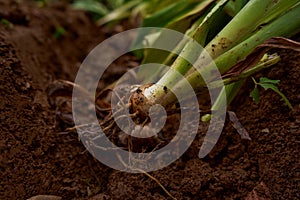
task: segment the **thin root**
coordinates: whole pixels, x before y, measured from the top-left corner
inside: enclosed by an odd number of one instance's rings
[[[160,182],[160,181],[148,173],[140,169],[134,169],[143,173],[151,179],[155,181],[164,191],[168,196],[174,200],[178,200],[173,196],[169,193],[169,192]]]
[[[113,127],[115,123],[115,122],[114,120],[111,124],[104,128],[103,127],[103,132],[105,132]]]
[[[132,169],[140,172],[144,174],[150,178],[151,179],[155,181],[163,190],[168,196],[174,200],[177,200],[160,182],[160,181],[145,171],[141,169],[136,168]],[[128,166],[123,160],[119,154],[117,154],[118,157],[120,161],[123,165],[124,167],[129,168]]]

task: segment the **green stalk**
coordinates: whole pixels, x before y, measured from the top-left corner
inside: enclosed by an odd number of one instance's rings
[[[290,0],[286,1],[282,0],[278,2],[274,5],[273,9],[269,12],[267,16],[262,19],[261,21],[263,24],[268,23],[275,18],[276,18],[280,15],[281,15],[287,11],[291,8],[299,3],[299,0]]]
[[[225,106],[227,106],[230,104],[237,94],[241,87],[245,81],[245,79],[241,80],[240,80],[234,83],[231,83],[223,87],[218,97],[211,108],[211,112],[214,114],[218,114],[217,111],[218,111]],[[223,99],[226,98],[226,104],[228,105],[224,105],[225,101],[224,103]]]
[[[233,0],[229,1],[224,9],[229,15],[233,17],[234,16],[240,11],[249,0]]]
[[[196,30],[193,32],[192,37],[193,40],[188,41],[177,58],[172,65],[170,70],[166,72],[166,74],[160,79],[158,83],[146,89],[144,94],[146,98],[150,99],[151,102],[155,102],[157,100],[162,98],[165,94],[162,87],[172,88],[180,80],[179,74],[185,75],[188,71],[193,65],[190,63],[194,63],[197,60],[203,49],[199,47],[199,43],[203,45],[205,43],[205,39],[208,33],[209,27],[215,17],[216,14],[219,14],[219,12],[226,4],[229,0],[222,0],[216,4],[216,5],[206,17]],[[166,103],[166,101],[159,101],[161,104],[162,102]]]
[[[215,59],[219,56],[224,54],[230,49],[237,45],[239,45],[244,41],[250,36],[256,35],[257,30],[258,31],[273,21],[278,19],[278,17],[287,12],[294,6],[299,4],[299,0],[295,0],[287,1],[283,0],[275,1],[265,1],[253,0],[248,2],[248,3],[218,35],[208,44],[205,48],[210,56]],[[254,47],[263,42],[259,37],[256,38],[255,43],[249,42],[255,45],[244,43],[242,44],[246,46],[240,46],[242,50],[246,50],[243,55],[239,55],[239,50],[235,51],[238,53],[233,53],[234,55],[238,55],[237,59],[233,61],[230,65],[233,65],[250,52]],[[281,36],[279,35],[275,35],[277,31],[269,30],[268,31],[268,27],[259,32],[262,34],[266,34],[273,31],[275,34],[269,37],[264,37],[267,39],[273,36]],[[203,67],[208,63],[203,63],[196,64],[196,68],[199,69]],[[188,73],[188,75],[192,74],[193,72],[197,73],[196,69],[192,68]],[[220,64],[224,66],[224,61],[221,61]],[[221,74],[225,71],[221,71],[220,70]],[[226,55],[225,57],[226,61],[227,59]]]
[[[199,2],[195,1],[182,2],[181,1],[162,10],[159,16],[154,18],[157,14],[145,20],[142,25],[152,26],[163,25],[161,24],[157,24],[157,20],[165,22],[165,28],[178,31],[190,36],[191,38],[194,31],[204,19],[208,11],[212,9],[215,5],[214,0],[203,0]],[[173,53],[157,50],[159,49],[152,49],[150,48],[143,51],[144,53],[143,64],[148,63],[161,63],[166,64],[166,62],[170,62],[166,65],[170,65],[172,63],[188,41],[189,40],[182,39],[181,44],[175,45],[175,47],[171,48]],[[139,71],[139,75],[147,82],[153,82],[153,80],[157,78],[159,74],[166,74],[159,71],[149,68],[143,68]],[[164,29],[156,34],[160,35],[153,43],[148,46],[156,46],[156,44],[162,44],[169,41],[170,36],[169,31],[165,31]],[[178,13],[174,7],[175,6],[182,9],[183,5],[187,8],[184,12]],[[164,19],[167,14],[172,16],[171,20]],[[143,34],[136,39],[135,44],[142,39],[137,39],[145,34]],[[171,8],[172,12],[170,14],[170,8]],[[198,20],[195,22],[193,21]],[[187,28],[192,27],[189,29]]]
[[[192,38],[196,40],[201,46],[204,46],[207,42],[207,38],[209,34],[213,30],[217,29],[216,25],[218,25],[218,27],[223,27],[227,24],[226,20],[225,13],[223,10],[224,7],[226,7],[228,0],[224,0],[218,4],[214,4],[211,9],[210,7],[208,11],[208,12],[203,14],[192,26],[191,28],[187,30],[185,34],[189,37],[187,38],[188,37],[183,38],[173,51],[168,56],[164,61],[163,64],[165,65],[169,65],[173,62],[172,69],[177,67],[174,66],[180,66],[191,67],[185,59],[179,57],[177,56],[181,53],[179,52],[185,52],[186,54],[190,53],[188,52],[183,51],[184,48],[188,48],[190,47],[186,47],[189,40],[188,38]],[[161,72],[155,72],[152,77],[157,77],[157,75]],[[174,63],[173,63],[175,59],[177,63]],[[183,55],[183,56],[187,56],[188,55]],[[165,70],[164,75],[166,72]]]
[[[162,63],[164,65],[169,66],[177,57],[184,47],[188,41],[188,39],[187,38],[183,38],[179,43],[172,51],[172,53],[169,53]],[[139,75],[141,75],[142,76],[145,83],[153,82],[154,78],[155,79],[161,75],[165,74],[168,71],[164,69],[159,70],[145,69],[142,70],[144,71],[139,71]],[[198,27],[205,17],[205,15],[204,15],[198,19],[193,25],[190,29],[187,30],[186,35],[190,37],[197,27]],[[159,56],[161,57],[161,52],[154,51],[151,53],[151,57],[154,58],[154,59],[156,63],[158,62],[159,64],[160,59],[157,59],[157,54],[160,54]],[[150,54],[144,61],[143,59],[143,63],[152,63],[148,61],[152,59],[149,59]]]
[[[230,50],[221,55],[216,59],[215,58],[215,62],[208,65],[201,69],[201,74],[209,74],[213,75],[213,66],[216,65],[220,73],[223,74],[228,71],[231,67],[243,58],[247,56],[255,47],[262,43],[266,40],[272,37],[279,36],[289,37],[300,31],[300,3],[291,9],[286,13],[275,20],[269,24],[263,27],[257,32],[253,35]],[[200,76],[198,71],[195,71],[187,77],[188,80],[194,89],[202,88],[205,84],[202,77]],[[287,26],[287,21],[289,23]],[[215,77],[211,77],[212,79]]]
[[[284,9],[278,9],[275,5],[276,1],[266,0],[267,1],[253,0],[248,3],[246,8],[241,10],[241,14],[234,18],[235,22],[230,25],[234,24],[238,27],[233,27],[230,31],[227,25],[224,30],[222,30],[218,37],[212,41],[217,41],[221,39],[220,34],[228,35],[231,41],[236,37],[236,38],[240,43],[234,46],[234,44],[226,47],[225,50],[220,47],[217,48],[216,59],[210,63],[200,62],[197,59],[196,68],[200,71],[195,71],[188,75],[186,79],[194,89],[198,92],[217,77],[215,65],[221,74],[226,73],[231,67],[249,54],[255,47],[272,37],[279,36],[288,37],[300,31],[300,3],[296,3],[294,7],[288,10],[286,6]],[[172,89],[174,93],[184,94],[185,90],[184,85],[185,80],[180,80],[180,77],[176,73],[179,73],[183,75],[193,66],[185,60],[181,61],[176,60],[169,71],[158,81],[158,83],[145,89],[144,94],[151,104],[158,103],[165,105],[171,104],[176,102],[176,97],[170,92],[166,93],[164,88]],[[201,52],[194,50],[198,46],[192,42],[187,44],[179,57],[184,57],[193,61],[198,58]],[[262,24],[255,23],[255,25],[247,22],[249,21],[254,22],[255,20],[264,21],[261,17],[267,17],[269,21],[269,24],[262,25]],[[230,90],[237,89],[239,84],[235,85],[233,84],[229,87],[224,89],[224,93]],[[243,31],[244,35],[230,36],[232,32],[236,33],[237,30]],[[250,26],[254,30],[248,31],[241,30],[241,26],[246,28]],[[278,16],[278,18],[270,20],[271,14],[273,17]],[[206,46],[212,53],[211,45]],[[277,9],[278,13],[272,10],[271,8]],[[239,16],[244,18],[242,19],[235,19]],[[284,10],[284,13],[280,13],[278,10],[282,11]],[[261,14],[256,13],[259,10]],[[221,54],[222,50],[226,51]],[[277,1],[278,2],[283,3],[283,1]],[[252,35],[249,37],[250,32]]]
[[[268,56],[269,55],[265,54],[261,62],[260,62],[255,66],[251,68],[246,70],[239,74],[239,75],[227,78],[226,78],[222,80],[215,81],[209,84],[209,88],[215,88],[220,87],[224,85],[226,86],[232,83],[237,82],[241,80],[243,80],[254,74],[275,64],[280,61],[280,57],[277,54]],[[265,61],[264,57],[268,57]]]
[[[218,97],[211,108],[211,113],[217,115],[219,110],[225,106],[228,106],[233,100],[237,94],[246,79],[247,78],[252,75],[258,72],[275,64],[280,61],[280,57],[277,55],[272,55],[266,60],[264,60],[255,66],[243,72],[237,76],[214,82],[209,85],[210,88],[216,88],[221,86],[224,85]],[[205,122],[208,122],[211,118],[211,114],[207,114],[203,116],[202,116],[201,120]],[[226,97],[226,105],[224,105],[225,102],[223,101]]]
[[[210,55],[213,59],[217,57],[245,39],[257,29],[262,23],[263,20],[265,24],[265,19],[272,20],[279,15],[283,13],[289,8],[299,2],[298,0],[288,0],[290,1],[282,0],[277,1],[271,0],[250,0],[243,8],[214,39],[207,45],[205,49]]]
[[[196,48],[200,45],[199,44],[203,46],[205,42],[205,39],[208,33],[208,26],[210,22],[210,18],[214,17],[213,13],[215,13],[224,7],[228,0],[223,0],[218,3],[203,21],[199,26],[192,36],[192,40],[187,43],[181,52],[180,55],[171,66],[172,69],[163,77],[167,77],[166,78],[162,78],[160,84],[162,85],[166,85],[171,88],[172,84],[164,84],[164,79],[170,79],[169,80],[173,79],[168,77],[172,75],[172,71],[174,70],[178,72],[183,75],[192,67],[192,63],[194,63],[198,58],[202,50],[203,49]],[[187,58],[190,62],[186,61]],[[166,81],[169,82],[168,80]]]
[[[190,38],[197,38],[197,42],[201,45],[204,46],[207,41],[208,36],[214,32],[222,27],[224,27],[227,19],[226,12],[230,11],[233,15],[232,16],[237,14],[246,3],[249,0],[236,0],[234,1],[225,1],[221,2],[217,5],[213,5],[213,9],[210,9],[208,13],[204,13],[192,26],[192,27],[187,30],[185,34]],[[172,63],[177,56],[182,50],[189,40],[185,37],[176,47],[173,51],[175,53],[170,53],[163,63],[163,64],[168,65]],[[217,33],[213,33],[214,36]]]
[[[174,61],[174,57],[178,57],[177,56],[182,50],[186,44],[187,44],[188,40],[187,38],[183,38],[180,42],[175,48],[171,54],[167,57],[163,63],[167,65],[172,63],[170,62]],[[206,15],[203,15],[193,24],[191,28],[187,30],[185,34],[189,37],[193,37],[192,36],[194,32],[197,28],[203,21],[205,19]]]
[[[206,47],[206,49],[211,56],[216,58],[215,62],[221,74],[225,73],[232,66],[248,54],[258,45],[267,39],[276,36],[283,36],[288,35],[299,28],[299,20],[294,20],[299,18],[299,4],[284,15],[276,19],[263,27],[250,37],[242,42],[241,41],[256,30],[258,26],[262,26],[257,21],[261,22],[263,17],[276,16],[280,15],[279,11],[283,12],[287,8],[279,9],[276,5],[276,3],[281,3],[285,0],[276,1],[270,0],[260,1],[262,0],[253,0],[248,2],[245,6],[233,19]],[[163,86],[174,89],[174,87],[181,90],[182,86],[178,82],[180,81],[174,70],[184,76],[192,66],[192,63],[197,60],[201,52],[195,43],[203,37],[203,33],[200,30],[195,33],[194,37],[195,41],[191,41],[187,43],[180,55],[175,61],[168,72],[155,84],[147,89],[148,90],[145,95],[148,98],[152,98],[154,102],[156,98],[161,98],[165,95],[162,89]],[[203,87],[204,82],[198,71],[194,71],[193,73],[189,74],[187,78],[193,88],[197,89]],[[214,64],[209,65],[204,57],[202,61],[195,64],[196,68],[201,70],[201,74],[212,74],[211,70],[214,70]],[[217,8],[222,6],[228,1],[220,1]],[[285,25],[287,21],[290,21],[289,27]],[[273,8],[277,11],[275,16]],[[214,44],[220,44],[215,47]],[[236,45],[239,41],[241,44]],[[192,62],[187,62],[187,59]],[[175,84],[180,86],[176,87]],[[232,48],[235,44],[236,46]]]

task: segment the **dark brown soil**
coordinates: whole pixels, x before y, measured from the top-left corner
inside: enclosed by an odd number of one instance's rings
[[[82,12],[72,10],[63,4],[57,4],[40,8],[34,3],[0,0],[0,17],[13,22],[13,28],[0,23],[0,54],[1,58],[0,81],[0,199],[25,199],[38,195],[55,195],[67,199],[140,199],[170,199],[157,183],[143,174],[129,174],[110,169],[93,158],[85,149],[74,133],[62,134],[56,120],[55,109],[50,107],[45,89],[55,79],[74,80],[78,67],[90,50],[109,35],[122,30],[122,25],[109,31],[105,28],[95,27],[89,17]],[[239,96],[232,105],[231,110],[235,112],[252,139],[251,141],[242,140],[234,128],[228,125],[225,129],[215,149],[205,159],[199,159],[197,155],[207,126],[201,122],[198,136],[188,151],[178,160],[164,169],[151,173],[172,195],[178,199],[300,199],[300,166],[299,159],[300,139],[299,135],[300,119],[300,75],[299,54],[292,51],[279,51],[282,56],[282,61],[270,70],[266,70],[259,75],[281,80],[279,87],[294,107],[291,111],[281,100],[279,96],[271,91],[262,91],[260,103],[256,104],[250,99],[249,94],[253,85],[250,80],[244,87]],[[126,70],[115,63],[115,70],[108,72],[113,80]],[[58,38],[54,38],[55,30],[60,26],[66,30],[65,34]],[[126,66],[130,66],[129,56],[125,56],[119,62]]]

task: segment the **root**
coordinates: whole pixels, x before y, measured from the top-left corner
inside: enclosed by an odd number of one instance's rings
[[[133,170],[138,171],[144,174],[157,183],[162,189],[171,199],[176,200],[177,200],[165,187],[161,184],[159,180],[154,177],[147,172],[143,170],[138,168],[134,168]],[[129,166],[125,163],[121,157],[122,156],[118,156],[119,160],[125,168],[129,168]]]
[[[114,120],[111,124],[104,128],[103,127],[103,132],[105,132],[110,129],[115,125],[115,121]]]
[[[163,190],[168,196],[174,200],[178,200],[173,196],[172,196],[168,190],[159,182],[159,180],[152,176],[148,173],[142,170],[139,170],[151,179],[155,181]]]
[[[84,132],[82,136],[87,134],[87,137],[91,138],[90,142],[86,145],[95,147],[105,151],[108,149],[97,145],[96,140],[104,136],[103,135],[99,135],[88,127],[98,125],[102,126],[102,129],[106,136],[112,140],[115,144],[119,143],[130,152],[133,152],[134,148],[134,142],[141,142],[136,138],[126,134],[122,133],[116,123],[117,120],[130,117],[133,121],[143,127],[144,127],[150,122],[149,113],[149,109],[155,104],[149,101],[143,94],[143,92],[146,88],[151,86],[152,84],[142,86],[133,91],[128,102],[125,102],[124,97],[120,97],[119,94],[115,93],[119,101],[114,113],[109,104],[102,102],[101,97],[107,92],[115,92],[110,87],[110,86],[96,95],[95,103],[90,95],[86,90],[75,84],[70,82],[61,80],[54,83],[48,90],[48,94],[53,103],[56,97],[61,97],[70,99],[72,97],[71,92],[74,87],[76,87],[81,95],[87,98],[89,102],[94,104],[96,109],[97,115],[102,117],[105,116],[104,120],[98,124],[85,124],[68,128],[60,134],[66,134],[71,132],[75,132],[79,128],[84,129]],[[144,174],[157,183],[169,197],[175,200],[176,198],[172,196],[168,190],[153,176],[141,169],[133,169]],[[145,158],[140,158],[136,159],[130,158],[130,165],[136,162],[141,162],[150,158],[147,157]],[[162,144],[161,140],[155,142],[155,148],[151,148],[150,154],[160,147]],[[147,139],[145,147],[140,151],[146,152],[150,142]],[[124,162],[122,158],[118,155],[120,161],[127,169],[129,166]],[[129,115],[120,115],[125,109],[129,109]],[[174,113],[178,113],[178,109],[174,112]],[[143,132],[143,129],[138,130]],[[143,148],[143,144],[139,143],[140,144]],[[101,107],[100,105],[106,105]],[[113,150],[113,147],[109,148]]]

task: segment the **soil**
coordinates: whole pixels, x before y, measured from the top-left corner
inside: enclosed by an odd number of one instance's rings
[[[63,199],[171,199],[155,181],[144,174],[132,174],[116,171],[100,163],[87,152],[75,133],[64,133],[64,127],[55,110],[49,103],[46,90],[48,85],[58,79],[73,81],[79,66],[89,51],[107,37],[130,26],[118,25],[113,28],[96,27],[88,15],[80,11],[75,11],[62,2],[39,8],[35,2],[27,1],[0,0],[0,18],[10,21],[14,26],[0,24],[0,54],[1,58],[0,79],[0,199],[25,199],[38,195],[54,195]],[[235,112],[240,121],[251,137],[251,141],[242,139],[234,128],[228,123],[213,151],[203,159],[197,157],[208,124],[200,123],[199,133],[189,150],[178,160],[166,168],[151,173],[176,199],[300,199],[300,166],[299,159],[300,139],[299,135],[300,117],[300,74],[299,53],[289,50],[277,50],[283,59],[275,66],[257,75],[280,80],[279,88],[288,97],[294,109],[289,109],[280,99],[279,95],[271,91],[261,91],[260,102],[256,105],[249,96],[253,84],[250,80],[244,85],[236,100],[232,104],[230,110]],[[125,55],[119,59],[103,81],[102,85],[108,85],[110,80],[115,80],[130,67],[136,64],[136,60],[130,55]],[[61,37],[53,37],[58,27],[63,27],[66,31]]]

